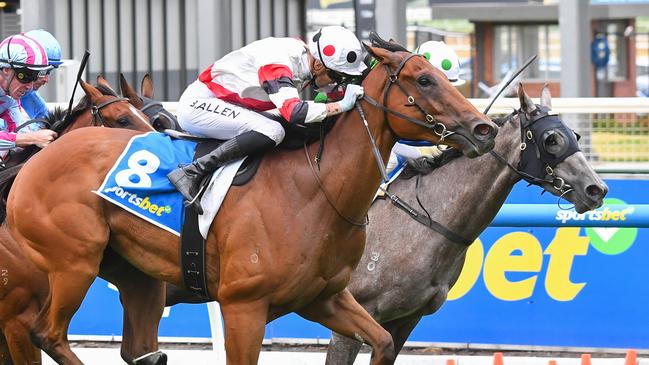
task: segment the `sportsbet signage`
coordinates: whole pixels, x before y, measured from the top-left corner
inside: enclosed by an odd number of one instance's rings
[[[486,254],[483,242],[479,238],[470,246],[461,275],[449,294],[449,300],[459,299],[473,287],[481,274],[486,288],[490,294],[499,299],[509,301],[523,300],[532,297],[536,285],[543,285],[547,296],[558,301],[569,301],[575,298],[587,283],[573,282],[570,275],[577,256],[586,256],[590,247],[606,255],[618,255],[628,250],[635,241],[639,228],[601,227],[588,227],[584,229],[577,227],[562,227],[556,229],[554,238],[545,246],[532,233],[517,231],[507,233],[494,242]],[[633,214],[633,208],[623,207],[625,202],[619,199],[611,198],[605,200],[605,205],[614,204],[622,208],[618,209],[605,208],[581,214],[568,210],[560,210],[556,212],[556,220],[564,224],[569,220],[585,222],[606,221],[623,222],[628,214]],[[511,273],[529,273],[528,277],[520,280],[511,280],[506,276]],[[545,271],[545,281],[538,284],[538,278],[541,271]]]
[[[613,221],[622,225],[632,219],[647,219],[640,211],[626,209],[630,206],[649,204],[649,180],[607,180],[609,191],[606,206],[611,208],[581,215],[566,211],[554,211],[550,217],[559,227],[489,227],[470,248],[461,275],[449,294],[449,300],[437,313],[423,318],[410,336],[409,341],[550,346],[624,348],[649,349],[649,264],[649,228],[615,227],[570,227],[574,221]],[[116,292],[106,287],[106,282],[97,282],[72,323],[70,333],[74,335],[120,335],[122,314]],[[210,337],[207,311],[204,305],[182,305],[170,308],[160,324],[160,337]],[[330,333],[328,329],[292,314],[271,322],[266,329],[265,338],[329,339]],[[506,204],[556,204],[556,198],[548,194],[540,195],[540,189],[521,183],[516,186]],[[403,219],[400,213],[395,213],[395,219]]]

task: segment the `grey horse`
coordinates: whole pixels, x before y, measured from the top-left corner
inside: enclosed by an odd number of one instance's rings
[[[446,300],[448,292],[458,278],[464,262],[468,245],[458,243],[412,219],[391,204],[389,200],[378,200],[369,211],[370,220],[364,254],[352,277],[348,287],[355,298],[393,337],[395,348],[398,353],[422,316],[436,312]],[[421,177],[419,189],[422,204],[429,211],[433,220],[470,242],[477,238],[493,219],[516,183],[522,179],[521,174],[514,171],[521,158],[521,138],[526,138],[527,133],[521,133],[520,114],[529,122],[542,110],[549,110],[551,97],[548,89],[544,88],[541,95],[541,106],[536,106],[519,86],[520,113],[513,113],[501,126],[494,150],[504,161],[490,155],[475,159],[457,158]],[[582,212],[600,207],[608,189],[589,164],[581,152],[577,150],[548,171],[541,163],[546,176],[524,177],[555,195],[561,195],[574,204],[577,211]],[[337,365],[352,364],[363,343],[334,333],[328,349],[326,364]],[[551,127],[539,136],[534,136],[540,148],[550,153],[565,151],[570,138]],[[389,191],[409,203],[416,202],[416,178],[406,180],[399,179],[392,184]],[[534,122],[543,124],[543,118]],[[565,126],[557,117],[558,124]]]

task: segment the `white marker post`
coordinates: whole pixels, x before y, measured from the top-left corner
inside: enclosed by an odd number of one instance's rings
[[[213,347],[213,351],[216,356],[217,361],[216,364],[221,365],[226,365],[226,356],[224,344],[224,332],[221,312],[219,303],[215,301],[206,303],[209,316],[210,325]]]

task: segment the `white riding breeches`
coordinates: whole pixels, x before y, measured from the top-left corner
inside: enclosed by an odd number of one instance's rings
[[[278,144],[283,140],[285,134],[284,129],[280,123],[249,109],[216,98],[202,82],[198,81],[190,85],[180,98],[177,112],[179,125],[188,132],[195,135],[227,140],[248,131],[254,130],[267,136]]]

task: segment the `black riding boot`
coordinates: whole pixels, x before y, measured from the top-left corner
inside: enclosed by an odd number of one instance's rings
[[[230,161],[237,160],[251,154],[260,153],[270,149],[275,146],[275,142],[265,135],[255,131],[249,131],[241,134],[232,139],[226,141],[208,154],[199,158],[188,165],[180,166],[176,169],[170,172],[167,176],[170,181],[185,198],[187,200],[186,204],[193,207],[199,214],[203,214],[200,205],[201,183],[206,176]]]

